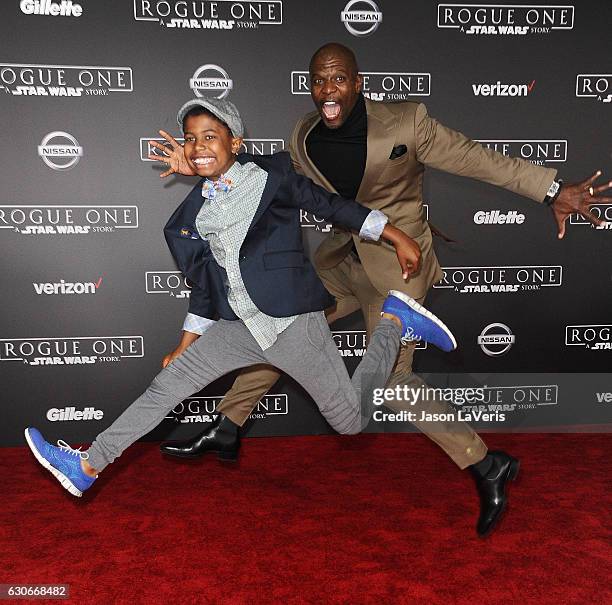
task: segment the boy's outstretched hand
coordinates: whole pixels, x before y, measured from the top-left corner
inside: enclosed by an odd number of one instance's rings
[[[421,255],[421,251],[417,243],[402,231],[392,225],[386,224],[381,236],[389,241],[394,245],[399,263],[401,267],[403,279],[406,279],[418,270]]]
[[[179,174],[187,176],[193,176],[197,174],[192,169],[186,159],[183,146],[176,141],[173,136],[163,130],[159,130],[159,134],[170,144],[170,146],[162,144],[156,141],[149,141],[149,144],[164,153],[164,155],[152,154],[148,154],[148,159],[168,164],[169,168],[160,174],[160,179],[174,174]]]
[[[162,362],[162,368],[166,368],[169,364],[182,354],[183,350],[177,347],[177,348],[168,354],[163,357]]]

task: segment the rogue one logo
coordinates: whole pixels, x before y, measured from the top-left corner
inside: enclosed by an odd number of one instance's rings
[[[333,330],[332,337],[342,357],[363,357],[366,351],[367,343],[366,330],[355,330],[343,331]],[[423,341],[414,341],[416,349],[427,349],[427,342]]]
[[[118,362],[125,358],[131,358],[144,357],[144,340],[142,336],[102,336],[98,337],[65,337],[0,339],[0,361],[20,361],[31,366],[56,365],[70,365],[93,364],[99,362]]]
[[[0,87],[8,94],[19,96],[43,96],[70,97],[93,96],[106,96],[113,92],[133,92],[132,69],[127,67],[83,66],[0,63]]]
[[[324,233],[330,232],[333,227],[333,224],[324,219],[318,217],[313,214],[306,211],[300,208],[300,224],[302,228],[315,228],[316,231],[320,231]]]
[[[190,87],[198,97],[212,96],[218,99],[222,99],[226,97],[233,87],[233,82],[229,77],[228,73],[222,68],[213,64],[206,64],[199,67],[195,72],[189,82]],[[218,74],[216,77],[206,76],[207,71]]]
[[[604,103],[612,103],[612,74],[578,74],[576,80],[576,97],[587,97],[594,98]]]
[[[211,422],[217,417],[216,408],[222,400],[223,396],[218,396],[196,397],[198,396],[185,399],[171,410],[165,418],[182,424],[189,423],[204,423]],[[250,417],[260,419],[278,415],[286,415],[289,413],[288,406],[288,398],[287,394],[266,394],[258,403]]]
[[[283,21],[283,0],[244,0],[240,1],[224,0],[195,0],[188,2],[184,0],[134,0],[134,20],[139,21],[158,22],[160,26],[169,28],[192,29],[214,29],[221,30],[246,29],[258,29],[260,25],[281,25]]]
[[[254,155],[270,155],[283,150],[285,145],[284,139],[263,139],[244,139],[241,148],[241,152],[248,153]],[[152,155],[161,157],[168,154],[150,144],[151,141],[155,141],[167,146],[167,141],[159,137],[144,137],[140,139],[140,156],[142,161],[149,162],[156,161],[148,156]],[[175,136],[175,140],[182,145],[184,144],[184,138]]]
[[[566,325],[565,342],[566,346],[582,346],[592,350],[612,350],[612,325],[608,324],[596,324],[586,325]]]
[[[83,149],[79,144],[75,137],[66,132],[60,131],[54,131],[45,136],[38,147],[38,154],[46,165],[53,170],[62,171],[68,170],[76,166],[83,154]]]
[[[542,165],[546,162],[565,162],[567,158],[567,140],[531,140],[509,139],[477,139],[483,146],[503,154],[503,155],[513,157],[518,156],[537,165]]]
[[[408,100],[410,96],[429,96],[431,91],[431,73],[387,72],[358,72],[362,79],[362,91],[365,97],[378,101],[397,101]],[[310,94],[310,76],[308,71],[291,71],[291,92],[296,95],[301,94],[305,95]]]
[[[349,33],[355,36],[368,36],[374,33],[378,28],[382,20],[383,16],[375,2],[372,0],[349,0],[341,14],[341,19]],[[358,23],[358,28],[353,25]]]
[[[65,234],[85,234],[101,232],[108,233],[120,229],[134,229],[139,227],[138,214],[138,208],[134,206],[107,205],[95,206],[78,205],[74,206],[46,205],[0,205],[0,230],[9,230],[23,234],[32,235]]]
[[[444,278],[432,287],[439,289],[450,289],[460,293],[510,293],[536,291],[543,287],[557,287],[562,285],[562,266],[490,266],[486,267],[443,267]]]
[[[486,4],[438,4],[438,28],[447,28],[456,29],[468,35],[507,35],[548,34],[555,30],[572,30],[574,23],[574,5],[561,6]]]
[[[610,223],[612,223],[612,204],[594,204],[589,207],[589,212],[596,217],[605,221],[609,227]],[[586,218],[579,214],[572,214],[570,217],[570,224],[581,225],[589,225],[593,228],[598,229],[602,229],[605,227],[598,227]]]
[[[147,294],[167,294],[178,299],[189,298],[190,296],[191,286],[187,281],[180,271],[145,271],[145,285]]]

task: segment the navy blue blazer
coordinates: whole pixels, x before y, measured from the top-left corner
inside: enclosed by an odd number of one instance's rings
[[[242,279],[249,295],[259,309],[270,316],[285,317],[324,309],[334,304],[334,299],[325,289],[304,252],[299,209],[303,209],[331,222],[359,232],[370,210],[356,202],[330,193],[294,171],[289,154],[281,152],[273,155],[263,156],[240,154],[236,159],[242,164],[254,162],[268,173],[266,186],[239,253],[239,263]],[[211,319],[222,318],[232,320],[238,319],[231,308],[227,299],[228,284],[226,272],[214,259],[208,242],[200,237],[195,222],[204,200],[201,194],[202,178],[172,215],[164,229],[165,238],[179,268],[192,285],[188,312]]]

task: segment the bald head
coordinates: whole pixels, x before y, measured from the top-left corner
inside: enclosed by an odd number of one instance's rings
[[[355,55],[351,49],[339,43],[331,42],[320,47],[313,55],[310,62],[309,70],[312,75],[314,65],[337,60],[341,61],[351,72],[351,76],[355,77],[358,73],[358,68]]]

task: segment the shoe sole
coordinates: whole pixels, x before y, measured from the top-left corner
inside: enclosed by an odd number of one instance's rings
[[[450,339],[453,345],[453,350],[457,348],[457,343],[454,336],[450,330],[441,320],[411,297],[400,291],[395,290],[391,290],[387,293],[394,296],[409,305],[412,309],[425,316],[443,330]]]
[[[28,429],[25,429],[24,434],[28,445],[38,462],[53,475],[68,492],[77,497],[82,497],[82,492],[77,488],[73,484],[68,477],[67,477],[57,469],[50,464],[40,453],[31,439],[29,435]]]
[[[189,459],[193,460],[198,459],[204,456],[209,453],[212,454],[217,454],[218,461],[227,462],[236,462],[238,458],[238,452],[225,452],[214,450],[208,450],[199,454],[181,454],[168,452],[160,448],[161,453],[166,456],[169,456],[174,458]]]

